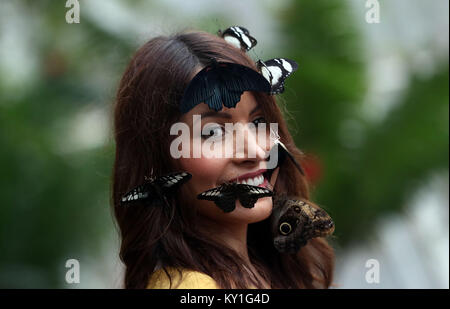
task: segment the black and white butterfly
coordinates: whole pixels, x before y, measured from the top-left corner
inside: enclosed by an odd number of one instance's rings
[[[233,211],[235,208],[235,204],[237,199],[240,201],[242,206],[246,208],[253,208],[256,201],[260,198],[274,195],[273,194],[273,191],[265,188],[245,184],[231,183],[226,183],[220,186],[206,191],[198,195],[197,198],[201,200],[207,200],[212,201],[221,209],[226,213]]]
[[[276,168],[282,165],[284,161],[288,158],[291,160],[302,175],[305,176],[305,172],[300,164],[294,157],[283,143],[279,140],[275,140],[274,145],[270,151],[269,155],[271,156],[269,157],[276,156],[277,156],[277,161],[278,159],[276,166],[273,168]],[[267,160],[270,161],[270,158]]]
[[[235,47],[244,51],[248,51],[252,48],[257,44],[257,40],[249,34],[249,32],[246,28],[238,26],[232,26],[223,31],[219,30],[218,35],[222,37],[226,41]]]
[[[173,173],[156,178],[146,179],[144,183],[138,186],[123,196],[121,200],[122,204],[126,205],[133,202],[142,201],[150,202],[150,204],[154,202],[163,202],[167,198],[169,194],[173,194],[180,186],[186,182],[191,179],[192,175],[186,172],[181,172],[177,173]]]
[[[262,75],[268,80],[271,85],[271,89],[270,94],[279,94],[284,92],[284,85],[285,79],[298,69],[298,64],[294,61],[289,59],[281,58],[275,58],[265,61],[259,60],[256,64]]]
[[[314,207],[307,202],[296,198],[291,198],[284,194],[275,196],[273,202],[274,206],[271,218],[272,225],[273,243],[275,247],[279,252],[292,254],[298,252],[301,248],[307,244],[308,240],[317,237],[325,237],[330,235],[334,232],[335,226],[331,217],[322,209]]]
[[[210,108],[216,111],[222,110],[223,106],[230,108],[235,107],[244,91],[259,91],[269,93],[271,87],[267,80],[258,72],[248,67],[236,63],[218,62],[212,58],[212,63],[203,69],[191,80],[186,89],[180,104],[180,111],[184,114],[200,103],[205,102]]]

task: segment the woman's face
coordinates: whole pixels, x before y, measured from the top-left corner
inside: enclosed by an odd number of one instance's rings
[[[182,196],[189,204],[196,206],[199,214],[218,223],[251,223],[260,221],[270,216],[272,209],[272,197],[266,197],[258,199],[253,208],[244,208],[237,199],[235,211],[225,213],[211,201],[197,200],[197,195],[205,191],[219,186],[226,182],[239,182],[273,189],[277,176],[277,171],[272,174],[271,179],[266,179],[263,174],[266,170],[267,164],[267,154],[273,144],[270,138],[269,124],[266,124],[267,130],[249,131],[253,124],[257,127],[259,123],[266,123],[265,118],[257,102],[251,92],[244,92],[235,108],[223,107],[222,111],[216,112],[203,103],[199,104],[190,111],[182,116],[181,121],[187,124],[190,130],[190,157],[174,159],[177,167],[182,171],[186,171],[192,174],[192,179],[182,187]],[[193,157],[194,153],[193,147],[200,144],[202,148],[211,149],[215,146],[222,146],[221,150],[215,152],[217,157],[209,156],[202,151],[200,155],[197,149],[197,157]],[[199,128],[201,123],[201,136],[194,136],[193,132],[195,127]],[[225,126],[237,128],[234,132],[226,131]]]

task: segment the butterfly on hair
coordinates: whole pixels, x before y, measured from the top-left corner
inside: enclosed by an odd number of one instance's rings
[[[246,52],[253,48],[257,43],[256,39],[250,35],[249,31],[245,28],[240,26],[233,26],[223,30],[225,31],[219,30],[218,35],[233,46]]]
[[[275,58],[266,61],[258,60],[256,64],[258,68],[261,73],[267,80],[271,86],[270,94],[279,94],[284,92],[284,85],[286,78],[290,76],[293,72],[297,70],[298,64],[294,61],[289,59],[283,58]]]
[[[314,207],[305,201],[297,198],[291,198],[284,194],[274,196],[274,209],[271,216],[273,243],[275,247],[279,252],[292,254],[298,252],[310,239],[318,237],[325,237],[330,235],[334,232],[335,226],[331,217],[322,209]]]
[[[235,208],[236,199],[240,201],[242,206],[246,208],[253,208],[255,203],[259,198],[271,196],[273,195],[273,191],[262,187],[245,184],[240,184],[235,182],[233,183],[225,183],[218,187],[211,189],[199,194],[197,198],[201,200],[206,200],[213,201],[220,209],[226,213],[232,212]]]
[[[197,105],[203,102],[207,104],[209,108],[217,111],[221,110],[224,106],[230,108],[234,108],[239,101],[241,96],[244,91],[259,91],[269,93],[271,88],[267,80],[258,72],[248,67],[239,64],[226,62],[218,62],[213,57],[210,64],[205,67],[198,73],[195,76],[187,86],[180,104],[180,112],[186,113]]]
[[[181,185],[185,183],[191,179],[192,175],[186,172],[178,172],[160,176],[162,177],[154,177],[146,178],[144,183],[136,187],[130,191],[122,197],[121,202],[124,205],[128,205],[137,202],[141,201],[146,203],[146,205],[150,206],[156,203],[164,203],[169,195],[174,193]]]

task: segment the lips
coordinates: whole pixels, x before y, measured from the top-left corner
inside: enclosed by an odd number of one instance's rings
[[[242,182],[243,180],[247,180],[263,174],[266,170],[267,169],[261,169],[256,171],[244,174],[232,179],[228,180],[228,182],[235,182],[237,181]]]
[[[260,184],[264,183],[264,178],[263,174],[261,174],[259,175],[254,177],[248,178],[241,180],[237,180],[236,182],[240,184],[246,184],[256,186],[262,185]]]
[[[244,174],[229,180],[225,182],[229,183],[233,183],[246,184],[255,186],[266,187],[268,186],[271,172],[270,170],[269,172],[265,169],[261,169],[254,172]]]

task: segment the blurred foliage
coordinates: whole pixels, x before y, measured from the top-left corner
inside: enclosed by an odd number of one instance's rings
[[[64,19],[66,8],[49,1],[28,1],[26,7],[31,16],[40,17],[35,36],[33,55],[39,59],[39,76],[33,84],[18,91],[0,91],[0,193],[2,200],[0,211],[0,287],[17,288],[27,288],[31,287],[52,288],[65,286],[65,261],[71,258],[80,259],[81,266],[83,255],[98,251],[98,247],[113,227],[109,204],[111,170],[114,150],[112,144],[90,148],[78,148],[71,145],[74,118],[93,108],[104,109],[109,116],[116,81],[110,79],[110,75],[118,78],[134,47],[108,34],[86,19],[78,25],[67,24]],[[2,82],[8,77],[0,71],[0,87],[5,90]]]
[[[448,62],[441,65],[441,70],[427,80],[412,76],[408,88],[387,117],[380,122],[372,123],[361,117],[361,109],[367,85],[365,65],[362,59],[361,38],[355,27],[346,2],[337,0],[313,0],[307,1],[294,1],[281,18],[284,22],[284,32],[287,36],[288,57],[299,61],[299,70],[288,82],[287,91],[283,98],[286,103],[290,118],[290,127],[294,129],[296,144],[312,159],[305,162],[306,169],[322,171],[318,183],[313,183],[313,199],[328,211],[336,222],[335,235],[341,245],[368,235],[379,217],[389,212],[402,210],[408,198],[427,176],[434,171],[448,168]]]

